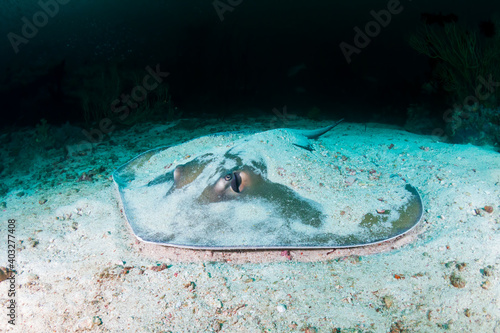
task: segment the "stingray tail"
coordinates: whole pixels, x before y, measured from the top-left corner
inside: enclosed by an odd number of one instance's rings
[[[333,124],[325,127],[313,130],[302,130],[298,131],[299,134],[304,136],[309,139],[315,139],[319,137],[332,129],[342,122],[344,119],[342,118]]]

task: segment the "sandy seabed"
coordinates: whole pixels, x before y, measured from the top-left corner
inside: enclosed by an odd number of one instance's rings
[[[278,123],[262,118],[222,123],[208,120],[181,120],[175,126],[151,124],[136,125],[131,130],[114,132],[103,142],[81,156],[66,157],[63,149],[44,152],[43,157],[31,157],[21,162],[4,151],[4,181],[9,191],[2,199],[0,234],[0,266],[7,266],[8,219],[15,219],[16,257],[15,291],[16,311],[15,326],[8,323],[9,281],[0,282],[0,332],[365,332],[500,332],[500,188],[500,154],[486,147],[440,143],[433,137],[413,134],[392,126],[343,123],[315,143],[334,142],[351,169],[356,168],[354,161],[349,161],[350,154],[373,156],[383,173],[387,168],[394,169],[421,192],[425,210],[421,224],[406,235],[382,244],[350,249],[271,251],[200,251],[162,247],[137,241],[127,224],[111,174],[117,167],[141,152],[159,146],[182,142],[195,137],[228,130],[266,130]],[[289,128],[314,128],[329,124],[297,118],[286,123]]]

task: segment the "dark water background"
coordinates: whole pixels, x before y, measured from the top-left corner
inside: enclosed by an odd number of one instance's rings
[[[226,118],[231,116],[260,113],[273,115],[273,109],[312,118],[323,119],[346,117],[348,121],[375,121],[400,124],[405,122],[407,108],[413,103],[428,103],[430,108],[443,109],[447,102],[445,94],[427,94],[421,88],[431,77],[430,60],[409,47],[408,39],[421,23],[422,13],[456,15],[459,23],[477,31],[479,22],[493,18],[499,13],[500,5],[493,1],[403,1],[399,3],[388,1],[266,1],[262,0],[178,1],[169,0],[121,1],[21,1],[6,0],[0,9],[0,94],[3,125],[35,125],[44,117],[50,124],[71,123],[85,123],[81,97],[90,85],[99,90],[92,78],[110,76],[109,68],[115,68],[118,73],[133,72],[139,77],[147,75],[146,67],[158,67],[170,75],[161,83],[168,85],[169,106],[184,117],[204,116]],[[370,12],[385,10],[392,3],[399,12],[391,15],[390,22],[377,33],[347,61],[339,46],[343,42],[353,45],[357,26],[362,30],[375,18]],[[38,20],[37,32],[15,48],[12,43],[13,34],[22,37],[26,20],[32,23]],[[44,21],[42,3],[58,7],[56,14]],[[130,81],[121,87],[124,93],[129,93],[134,86]],[[89,121],[99,120],[99,114]],[[110,96],[110,101],[120,96]]]

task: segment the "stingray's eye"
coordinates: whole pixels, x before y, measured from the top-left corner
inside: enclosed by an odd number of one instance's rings
[[[227,174],[224,178],[225,181],[231,181],[232,179],[232,174]]]

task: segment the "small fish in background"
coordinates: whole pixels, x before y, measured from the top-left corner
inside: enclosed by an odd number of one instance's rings
[[[425,12],[421,14],[421,21],[425,23],[427,25],[431,25],[436,24],[442,27],[447,24],[452,23],[456,23],[458,20],[458,16],[452,13],[451,13],[447,15],[443,15],[440,11],[438,14],[434,14]]]
[[[496,34],[496,27],[494,22],[493,22],[489,19],[490,20],[482,21],[479,24],[479,30],[482,35],[488,38],[493,38]]]
[[[381,81],[377,78],[373,76],[363,76],[363,80],[366,82],[368,82],[374,84],[379,84],[380,82]]]
[[[287,76],[290,78],[295,76],[301,71],[305,69],[306,69],[306,65],[303,63],[300,64],[292,67],[288,70]]]
[[[298,87],[294,87],[296,88],[294,89],[296,93],[301,94],[302,94],[306,93],[306,89],[305,88],[301,86],[296,86]]]
[[[430,95],[436,93],[437,91],[437,89],[434,82],[425,82],[421,87],[421,91],[422,93]]]
[[[311,108],[310,108],[307,113],[307,118],[314,120],[319,120],[321,115],[321,109],[315,106]]]

